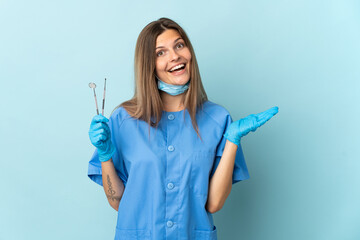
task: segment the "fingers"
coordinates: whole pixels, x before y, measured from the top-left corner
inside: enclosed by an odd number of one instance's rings
[[[97,147],[101,146],[105,142],[110,138],[110,134],[107,133],[103,130],[105,129],[100,129],[97,131],[89,132],[89,134],[90,140],[93,145]]]
[[[101,129],[102,129],[106,132],[110,132],[109,126],[107,124],[100,122],[98,123],[96,123],[90,126],[90,131],[97,131]]]
[[[256,114],[255,115],[257,119],[258,125],[260,126],[262,125],[270,119],[276,114],[278,113],[278,107],[274,106],[276,107],[273,107],[263,112]]]
[[[109,132],[110,134],[109,130],[103,128],[99,128],[97,129],[90,129],[89,133],[90,133],[94,136],[96,136],[100,134],[106,135],[110,135]]]
[[[101,133],[98,134],[93,136],[92,138],[93,142],[98,143],[96,142],[103,141],[107,140],[108,136],[108,135]]]
[[[106,141],[110,138],[110,129],[107,123],[110,121],[107,118],[100,114],[93,117],[90,127],[89,132],[89,136],[91,141],[93,145],[97,147],[101,147],[104,143]]]
[[[109,121],[106,117],[100,114],[99,115],[95,115],[92,120],[91,123],[92,124],[96,123],[101,122],[105,123]]]
[[[244,118],[232,123],[227,131],[228,132],[235,136],[239,136],[240,138],[246,135],[251,131],[253,132],[257,130],[256,129],[262,125],[278,112],[278,107],[274,107],[258,114],[251,114]],[[234,138],[232,135],[230,138]]]
[[[278,107],[273,107],[263,112],[256,114],[255,115],[259,118],[257,119],[262,120],[263,118],[267,118],[268,116],[272,116],[271,117],[275,115],[278,111]]]
[[[90,126],[90,131],[96,131],[102,128],[103,130],[104,128],[106,132],[110,132],[108,125],[109,120],[105,117],[103,115],[99,114],[100,115],[95,115],[92,120]]]

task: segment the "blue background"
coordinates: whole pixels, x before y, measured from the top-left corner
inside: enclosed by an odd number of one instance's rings
[[[87,164],[94,150],[88,138],[88,129],[95,110],[93,95],[87,84],[92,81],[98,84],[97,95],[101,99],[104,76],[108,79],[105,113],[108,117],[114,107],[133,96],[133,63],[136,40],[143,27],[150,22],[164,16],[174,19],[185,29],[195,49],[204,85],[210,100],[227,108],[234,120],[263,111],[273,106],[279,106],[279,113],[261,128],[243,138],[242,144],[251,179],[235,184],[222,210],[213,215],[220,239],[263,240],[360,240],[359,139],[360,19],[360,1],[316,1],[287,1],[283,0],[265,1],[41,1],[0,0],[0,47],[1,113],[0,136],[1,156],[0,239],[113,239],[116,221],[116,213],[107,202],[103,189],[87,178]]]

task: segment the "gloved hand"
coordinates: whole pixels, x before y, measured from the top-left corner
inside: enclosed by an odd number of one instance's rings
[[[232,122],[227,130],[224,135],[225,138],[230,141],[239,146],[241,137],[247,135],[250,131],[254,132],[257,128],[261,126],[266,122],[278,112],[278,107],[273,107],[261,113],[256,114],[252,114],[246,117],[234,122]]]
[[[94,116],[91,122],[90,128],[89,131],[89,135],[91,143],[97,148],[99,160],[103,162],[110,160],[113,155],[116,151],[114,146],[111,141],[111,135],[109,127],[107,123],[109,120],[105,117],[103,115],[99,114],[99,115]]]

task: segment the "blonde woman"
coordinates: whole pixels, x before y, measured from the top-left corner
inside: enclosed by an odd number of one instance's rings
[[[249,178],[248,172],[239,140],[250,131],[254,131],[278,112],[277,106],[262,113],[249,116],[234,122],[225,108],[208,100],[202,83],[194,50],[184,30],[175,22],[167,18],[161,18],[148,24],[141,32],[137,41],[135,53],[135,93],[133,98],[120,104],[113,112],[109,119],[101,115],[96,115],[91,122],[89,133],[90,140],[96,149],[89,163],[88,174],[91,180],[103,186],[109,204],[118,212],[115,239],[127,240],[134,239],[168,240],[183,239],[217,239],[217,230],[213,222],[212,213],[219,211],[230,193],[233,184]]]

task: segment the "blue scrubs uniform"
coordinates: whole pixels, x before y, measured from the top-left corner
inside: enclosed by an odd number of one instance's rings
[[[223,136],[232,119],[228,111],[223,107],[207,100],[197,113],[197,122],[203,142],[199,139],[191,123],[191,119],[187,110],[172,112],[163,111],[162,117],[157,130],[151,126],[149,135],[148,123],[133,118],[121,107],[115,110],[109,120],[109,126],[111,131],[112,141],[117,151],[113,157],[114,165],[119,176],[125,185],[125,189],[119,205],[115,239],[124,240],[136,239],[147,240],[186,240],[190,239],[203,240],[217,240],[217,230],[213,222],[212,214],[205,210],[207,199],[209,182],[218,165],[224,149],[226,140]],[[237,150],[232,180],[233,184],[249,177],[241,146]],[[101,164],[95,151],[88,165],[88,176],[95,182],[102,185]]]

